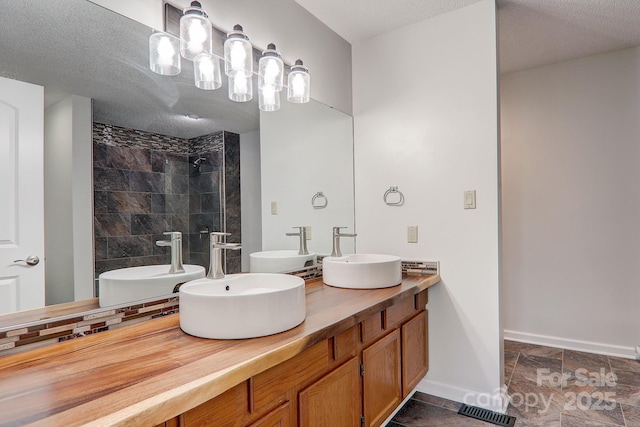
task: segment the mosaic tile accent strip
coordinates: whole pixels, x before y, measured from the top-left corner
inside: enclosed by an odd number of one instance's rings
[[[151,149],[176,154],[181,154],[185,155],[189,154],[189,144],[185,139],[151,133],[133,129],[125,128],[113,125],[94,123],[93,130],[93,142],[110,146],[114,146],[145,149]]]
[[[223,151],[224,131],[219,131],[211,134],[189,139],[180,138],[106,124],[94,123],[93,128],[93,139],[94,143],[117,147],[123,147],[153,150],[168,153],[180,155],[189,155],[195,153],[205,153]]]
[[[402,269],[403,273],[424,274],[439,274],[440,270],[440,266],[439,261],[428,261],[406,260],[402,260]]]
[[[175,297],[147,301],[139,303],[93,310],[80,315],[72,315],[49,319],[43,319],[41,323],[35,322],[19,327],[21,328],[0,332],[0,356],[12,354],[89,335],[130,325],[143,321],[179,312],[179,302],[177,294]]]
[[[220,131],[215,133],[194,138],[188,140],[190,154],[195,153],[202,153],[221,152],[224,148],[224,132]]]

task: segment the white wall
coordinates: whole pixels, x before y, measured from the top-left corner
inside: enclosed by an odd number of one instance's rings
[[[240,135],[240,175],[241,197],[241,220],[242,264],[242,271],[249,271],[249,253],[261,251],[262,247],[261,191],[260,146],[260,131],[245,133]]]
[[[501,384],[501,336],[499,291],[498,154],[498,125],[495,6],[493,0],[484,1],[357,43],[353,45],[356,203],[357,252],[378,252],[396,254],[405,259],[441,260],[442,282],[429,290],[429,317],[430,371],[418,389],[461,402],[468,393],[493,393]],[[388,207],[383,202],[383,194],[392,184],[404,193],[406,201],[403,207]],[[477,190],[477,210],[463,210],[463,192],[472,189]],[[406,244],[407,225],[419,225],[419,244]],[[469,396],[467,402],[500,410],[500,404]]]
[[[351,45],[335,33],[293,0],[201,0],[202,5],[215,26],[229,32],[235,24],[241,24],[255,46],[264,50],[268,43],[275,43],[284,60],[292,64],[297,59],[302,59],[309,70],[312,82],[311,97],[349,114],[352,114],[351,79]],[[115,11],[156,29],[163,29],[162,12],[163,0],[94,0],[93,2]],[[178,7],[187,7],[191,0],[176,0],[169,2]]]
[[[311,226],[311,239],[307,242],[309,251],[328,256],[332,249],[332,226],[350,227],[344,233],[352,233],[354,225],[353,158],[353,121],[351,117],[316,101],[305,104],[283,103],[279,112],[261,113],[261,148],[262,216],[263,250],[299,249],[298,237],[285,236],[286,232],[296,232],[292,227],[301,226]],[[323,192],[328,202],[325,209],[314,209],[311,203],[313,196],[318,192]],[[354,238],[343,238],[341,243],[342,253],[354,253]],[[276,202],[278,207],[277,215],[271,215],[271,202]]]
[[[85,299],[93,297],[93,235],[92,178],[91,117],[91,99],[76,96],[69,96],[45,110],[44,171],[45,201],[46,305]]]
[[[634,48],[500,76],[502,126],[504,326],[505,337],[590,351],[633,356],[632,346],[640,344],[640,318],[637,311],[640,298],[640,201],[638,190],[640,177],[640,48]]]

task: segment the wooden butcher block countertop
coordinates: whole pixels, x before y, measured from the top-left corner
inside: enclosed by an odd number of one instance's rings
[[[178,313],[131,326],[0,358],[0,425],[21,425],[62,426],[155,425],[189,410],[217,396],[241,382],[293,357],[315,344],[355,325],[370,315],[440,282],[439,275],[404,275],[402,285],[384,289],[364,290],[339,289],[323,285],[320,279],[306,284],[306,320],[296,328],[272,336],[240,340],[210,340],[189,336],[180,329]]]

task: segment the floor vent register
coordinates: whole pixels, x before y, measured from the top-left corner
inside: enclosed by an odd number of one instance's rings
[[[485,409],[480,408],[464,404],[459,408],[458,414],[463,415],[499,426],[506,427],[513,427],[515,423],[516,418],[512,416],[502,414]]]

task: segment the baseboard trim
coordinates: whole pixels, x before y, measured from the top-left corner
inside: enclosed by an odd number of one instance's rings
[[[482,408],[501,413],[505,413],[509,403],[509,399],[506,391],[506,387],[499,388],[489,393],[470,390],[435,381],[423,379],[416,388],[417,391],[461,403]]]
[[[503,335],[504,339],[513,341],[547,346],[557,348],[580,351],[611,356],[633,359],[635,358],[635,349],[632,347],[627,347],[572,339],[542,335],[520,332],[509,330],[504,330]]]

